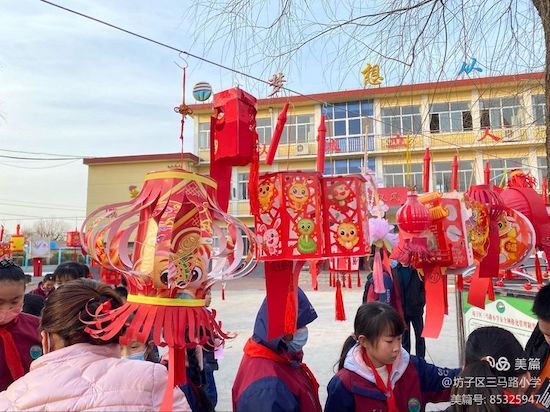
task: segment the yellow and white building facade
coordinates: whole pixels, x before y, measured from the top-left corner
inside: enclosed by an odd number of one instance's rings
[[[322,115],[326,117],[327,135],[325,174],[361,173],[366,166],[374,171],[380,186],[401,188],[409,182],[421,190],[424,151],[428,146],[431,150],[431,190],[450,191],[452,158],[457,155],[460,161],[459,190],[464,190],[471,184],[483,184],[483,170],[487,161],[490,165],[492,182],[504,185],[507,171],[516,168],[528,169],[539,181],[546,175],[544,73],[529,73],[517,75],[478,78],[324,93],[284,98],[259,99],[257,105],[257,129],[263,161],[280,112],[286,102],[290,103],[287,119],[273,166],[268,166],[261,161],[261,171],[296,170],[315,170],[317,154],[316,134]],[[146,172],[164,167],[173,167],[179,158],[178,154],[88,159],[83,162],[89,166],[87,212],[99,205],[128,199],[130,186],[140,187]],[[185,154],[186,169],[207,174],[209,167],[209,149],[211,103],[192,105],[194,125],[193,154]],[[248,167],[236,167],[233,171],[229,211],[252,228],[253,224],[248,202]],[[116,183],[110,180],[117,175]]]

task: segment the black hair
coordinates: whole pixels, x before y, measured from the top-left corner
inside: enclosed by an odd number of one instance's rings
[[[53,275],[53,273],[51,273],[44,275],[44,276],[42,280],[42,282],[53,281],[55,281],[55,279]]]
[[[122,286],[116,286],[114,289],[117,294],[124,299],[127,299],[128,293],[128,291],[126,287]]]
[[[525,369],[516,368],[516,359],[525,359],[525,353],[523,347],[511,332],[502,328],[492,326],[488,327],[482,327],[475,330],[468,337],[465,348],[465,368],[476,363],[484,363],[495,376],[518,377],[525,373]],[[492,360],[497,363],[501,360],[501,365],[508,364],[509,368],[503,366],[498,368],[491,364]]]
[[[0,281],[6,281],[21,282],[26,283],[26,277],[22,269],[17,265],[10,259],[0,259]]]
[[[41,296],[28,293],[24,295],[22,312],[36,316],[40,318],[45,302]]]
[[[53,276],[56,282],[63,280],[72,280],[82,278],[86,278],[87,276],[82,266],[86,266],[76,262],[66,262],[57,266],[54,272],[53,271]]]
[[[546,321],[550,321],[550,284],[545,285],[547,286],[542,287],[536,295],[534,301],[532,310],[535,315],[540,319]]]
[[[465,405],[453,404],[450,410],[454,412],[496,412],[509,410],[504,405],[492,404],[488,401],[492,395],[502,396],[505,388],[499,385],[491,386],[485,384],[477,385],[465,383],[473,378],[493,378],[496,383],[499,377],[513,378],[526,374],[525,370],[516,367],[516,360],[525,358],[524,350],[512,333],[499,327],[482,327],[475,330],[470,334],[466,343],[465,354],[465,366],[459,377],[464,380],[464,385],[453,385],[452,394],[458,397],[466,396],[472,398],[477,395],[486,400],[482,405]]]
[[[338,370],[342,369],[346,356],[349,351],[356,343],[359,336],[363,335],[368,341],[372,342],[376,345],[379,339],[384,333],[388,333],[392,336],[397,336],[402,335],[405,329],[404,321],[394,308],[389,305],[378,302],[370,302],[360,306],[355,317],[354,324],[354,335],[348,337],[343,346],[338,365]]]

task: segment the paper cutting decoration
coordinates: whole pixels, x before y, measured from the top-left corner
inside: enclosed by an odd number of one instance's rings
[[[260,211],[255,217],[256,232],[260,245],[260,260],[299,260],[317,258],[321,258],[324,248],[321,224],[321,186],[318,173],[292,172],[280,172],[261,175],[258,189],[258,195]]]
[[[326,256],[331,257],[341,256],[349,258],[353,256],[367,256],[370,252],[368,216],[365,178],[360,175],[348,175],[344,176],[327,176],[322,178],[323,196],[323,230],[325,238]]]
[[[535,231],[532,225],[526,217],[520,213],[512,209],[506,209],[501,215],[498,221],[498,225],[500,244],[499,264],[500,270],[507,270],[518,266],[527,259],[534,252],[535,238]]]
[[[203,102],[207,100],[211,97],[212,93],[212,89],[211,85],[207,82],[197,82],[193,88],[193,97],[198,101]]]
[[[151,334],[156,345],[169,346],[171,384],[178,385],[185,382],[185,349],[207,344],[213,345],[214,334],[227,338],[212,314],[204,308],[204,292],[216,282],[244,276],[254,268],[255,243],[253,235],[245,225],[221,210],[215,199],[216,183],[210,178],[178,169],[148,173],[142,189],[136,198],[130,201],[107,205],[92,212],[85,221],[82,228],[83,249],[106,270],[122,273],[128,282],[129,296],[125,305],[104,315],[96,313],[98,319],[88,325],[88,332],[96,339],[108,339],[117,333],[128,323],[129,325],[121,338],[121,344],[126,344],[136,337],[139,342],[146,342]],[[172,389],[166,391],[164,407],[171,404]],[[243,242],[243,236],[248,238],[248,242]]]

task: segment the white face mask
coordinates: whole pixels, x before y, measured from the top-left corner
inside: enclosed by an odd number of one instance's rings
[[[291,341],[285,342],[289,351],[296,353],[301,351],[307,342],[308,338],[308,331],[307,327],[297,329]]]
[[[22,304],[18,306],[13,308],[0,310],[0,325],[5,325],[9,323],[15,319],[21,312],[22,311],[23,303],[20,303]]]

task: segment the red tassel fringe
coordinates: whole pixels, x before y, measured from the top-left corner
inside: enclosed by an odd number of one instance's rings
[[[493,282],[491,278],[488,285],[488,298],[490,301],[494,301],[495,299],[495,295],[493,283]]]
[[[352,287],[352,274],[350,273],[348,273],[348,288],[351,289]]]
[[[459,291],[463,291],[464,289],[464,284],[463,275],[461,274],[457,274],[455,279],[456,285],[456,289]]]
[[[225,287],[222,287],[221,292],[221,298],[223,302],[225,299]]]
[[[361,288],[361,281],[360,272],[357,272],[357,287],[360,288]]]
[[[541,286],[543,282],[543,279],[541,266],[539,257],[537,252],[535,252],[535,265],[536,279],[539,286]]]
[[[338,321],[345,321],[346,319],[345,310],[343,300],[341,285],[341,283],[339,279],[337,279],[336,282],[335,308],[335,319]]]

